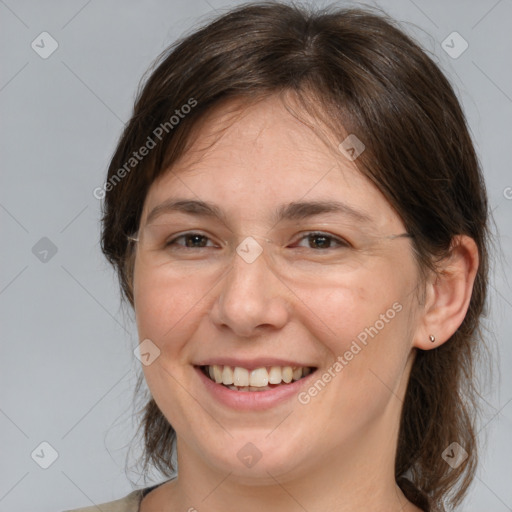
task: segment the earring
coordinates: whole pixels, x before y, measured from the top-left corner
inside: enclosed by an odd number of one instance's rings
[[[431,334],[429,335],[429,339],[433,344],[435,341],[435,336]]]

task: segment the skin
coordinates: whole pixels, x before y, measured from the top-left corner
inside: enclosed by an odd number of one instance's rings
[[[361,263],[337,278],[336,287],[327,282],[296,285],[283,282],[261,258],[250,264],[237,256],[224,274],[197,267],[197,271],[166,271],[148,264],[148,260],[137,254],[134,269],[134,305],[140,341],[149,338],[160,348],[160,356],[143,370],[149,388],[158,406],[177,432],[179,477],[149,493],[141,503],[141,512],[188,510],[228,511],[376,511],[419,511],[407,500],[394,481],[394,463],[402,402],[416,349],[431,350],[446,341],[460,325],[467,310],[478,262],[477,249],[472,239],[459,236],[441,277],[433,277],[424,285],[425,300],[419,303],[419,275],[409,238],[396,239],[362,255]],[[273,225],[269,215],[280,204],[300,200],[332,199],[344,202],[372,216],[377,234],[397,234],[405,231],[402,221],[380,192],[356,168],[354,163],[330,150],[311,130],[288,112],[277,95],[248,107],[236,119],[222,111],[211,113],[194,138],[193,144],[185,156],[151,186],[145,201],[141,223],[144,227],[149,210],[171,196],[212,201],[225,211],[227,223],[181,215],[179,231],[200,230],[218,238],[237,232],[241,242],[246,235],[265,235]],[[365,328],[372,325],[397,301],[403,308],[306,406],[294,398],[268,410],[239,412],[218,403],[209,396],[192,365],[202,358],[221,356],[248,358],[268,356],[307,362],[323,374]],[[316,230],[337,234],[335,227],[321,224],[341,219],[335,215],[318,217],[288,230],[292,238],[298,232]],[[251,469],[242,465],[236,454],[249,441],[263,454]],[[432,345],[427,336],[435,333],[436,343]],[[331,136],[333,149],[341,142]]]

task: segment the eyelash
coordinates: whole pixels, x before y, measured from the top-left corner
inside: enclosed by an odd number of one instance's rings
[[[307,232],[298,240],[299,242],[310,237],[314,238],[318,238],[322,237],[331,241],[333,241],[343,248],[351,247],[349,243],[343,239],[327,233],[321,232],[311,231],[313,232]],[[174,245],[176,241],[180,239],[189,237],[198,236],[209,240],[209,237],[201,233],[195,232],[188,232],[180,235],[165,243],[166,247]],[[207,247],[190,247],[180,246],[186,249],[201,249]],[[310,248],[315,251],[323,249],[318,249]],[[332,249],[331,246],[324,250]]]

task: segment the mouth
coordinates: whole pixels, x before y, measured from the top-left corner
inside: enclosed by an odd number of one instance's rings
[[[213,364],[215,365],[203,365],[197,367],[208,379],[233,391],[246,392],[258,392],[271,390],[280,387],[284,387],[292,383],[300,380],[306,377],[315,371],[315,367],[272,366],[249,369],[237,366],[221,365]]]

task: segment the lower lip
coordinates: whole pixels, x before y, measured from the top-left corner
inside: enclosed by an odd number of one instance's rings
[[[301,388],[305,386],[316,372],[313,372],[297,381],[294,381],[288,384],[282,384],[272,389],[264,391],[249,391],[245,392],[232,390],[222,384],[218,384],[207,377],[199,367],[194,367],[205,387],[210,394],[219,402],[233,409],[246,410],[263,410],[271,408],[288,401],[294,396],[298,395]]]

